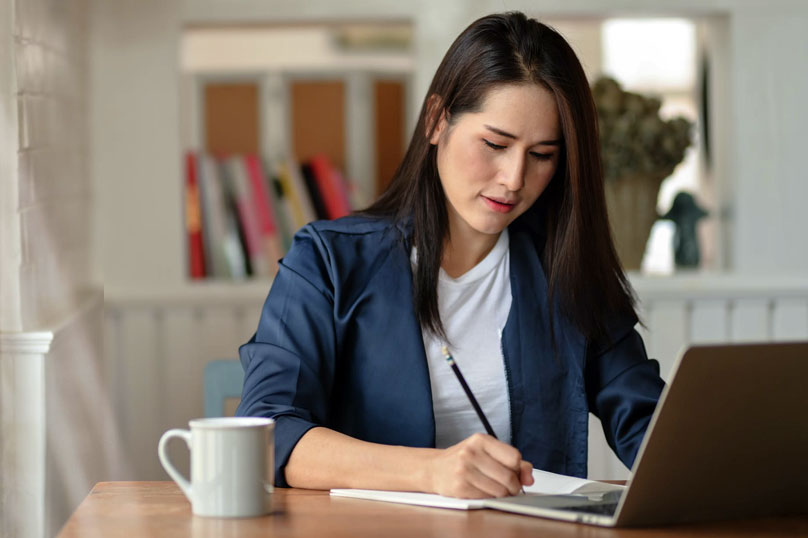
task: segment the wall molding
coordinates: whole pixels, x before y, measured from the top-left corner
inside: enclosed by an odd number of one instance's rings
[[[20,355],[18,354],[33,355],[42,355],[46,354],[50,351],[55,335],[54,331],[39,331],[35,332],[0,333],[0,356],[7,354]]]

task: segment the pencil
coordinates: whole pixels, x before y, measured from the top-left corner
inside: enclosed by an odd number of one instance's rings
[[[484,426],[487,433],[494,438],[498,439],[493,429],[467,383],[458,366],[449,352],[447,346],[442,346],[442,352],[446,360],[451,367],[474,409]],[[526,494],[523,485],[521,488],[521,493]]]
[[[467,396],[470,402],[484,426],[487,433],[496,439],[497,438],[494,431],[467,383],[465,379],[460,371],[458,366],[449,352],[447,346],[442,346],[442,352],[446,360],[450,365]]]

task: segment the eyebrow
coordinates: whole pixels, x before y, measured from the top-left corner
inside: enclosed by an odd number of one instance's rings
[[[490,131],[496,134],[509,138],[514,139],[518,138],[512,134],[495,127],[486,124],[484,127]],[[546,141],[541,141],[532,145],[548,145],[561,146],[561,140],[548,140]]]

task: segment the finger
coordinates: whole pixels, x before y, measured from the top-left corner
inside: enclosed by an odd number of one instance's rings
[[[521,454],[517,449],[489,435],[476,434],[470,438],[477,442],[482,449],[494,459],[514,472],[519,472],[522,459]]]
[[[493,480],[506,489],[508,494],[513,495],[518,494],[521,488],[521,474],[506,466],[483,451],[475,460],[474,464],[479,471],[488,478]]]
[[[535,481],[533,477],[532,470],[532,465],[530,462],[523,460],[521,463],[521,469],[520,478],[521,484],[526,485],[532,485]]]
[[[504,484],[483,472],[478,468],[473,468],[468,470],[468,484],[481,493],[483,497],[501,497],[517,494]]]

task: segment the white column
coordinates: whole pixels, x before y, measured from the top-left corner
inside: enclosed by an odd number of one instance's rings
[[[46,511],[46,443],[45,374],[44,370],[45,356],[49,352],[53,338],[53,332],[32,332],[28,333],[0,333],[0,438],[0,465],[3,475],[2,484],[2,503],[0,507],[0,536],[41,537],[45,535]]]

